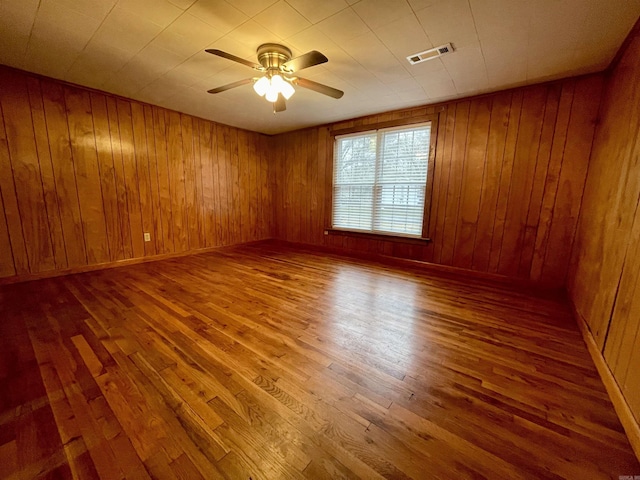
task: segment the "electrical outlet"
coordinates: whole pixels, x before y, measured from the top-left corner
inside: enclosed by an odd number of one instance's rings
[[[145,242],[149,242],[151,241],[151,237],[149,232],[145,232],[144,235],[144,240]]]

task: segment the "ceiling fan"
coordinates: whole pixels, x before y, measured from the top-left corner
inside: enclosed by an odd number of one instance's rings
[[[263,73],[263,76],[248,78],[209,90],[208,93],[215,94],[237,87],[252,83],[255,91],[273,104],[274,113],[286,110],[286,102],[295,92],[294,85],[309,89],[328,96],[338,99],[343,96],[344,92],[335,88],[294,75],[300,70],[324,63],[328,61],[327,57],[315,50],[293,58],[290,49],[282,45],[271,43],[267,43],[259,46],[257,50],[258,64],[217,49],[207,49],[206,52],[231,60]]]

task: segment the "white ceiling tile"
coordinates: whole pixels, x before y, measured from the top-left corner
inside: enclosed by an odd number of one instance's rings
[[[371,29],[375,29],[408,15],[412,15],[412,11],[408,3],[404,0],[364,0],[353,5],[354,10],[364,21]]]
[[[408,2],[413,11],[416,12],[425,8],[433,4],[437,0],[408,0]]]
[[[6,65],[22,69],[25,68],[24,63],[29,41],[29,36],[14,34],[2,39],[1,44],[2,48],[0,48],[0,64]]]
[[[445,81],[431,83],[428,85],[422,86],[428,96],[433,99],[453,98],[457,93],[456,88],[452,80],[443,80]]]
[[[172,22],[183,13],[183,9],[173,4],[167,0],[119,0],[117,5],[127,11],[134,13],[147,19],[152,22],[164,27],[168,26]]]
[[[413,77],[416,82],[423,87],[428,86],[435,83],[440,83],[448,81],[451,81],[451,77],[448,71],[443,67],[442,69],[423,74]]]
[[[369,31],[354,38],[344,45],[343,44],[343,49],[352,57],[362,65],[366,67],[371,66],[375,66],[381,56],[387,58],[388,56],[392,56],[389,51],[375,35],[373,32]]]
[[[0,2],[0,17],[1,21],[0,36],[0,63],[18,68],[25,68],[24,63],[31,31],[39,4],[39,0],[15,0],[13,1],[4,1]]]
[[[397,81],[388,83],[387,86],[396,93],[404,91],[415,90],[419,90],[423,87],[412,77],[408,78],[404,78]]]
[[[144,87],[139,91],[141,100],[154,104],[159,104],[178,93],[179,87],[172,82],[160,77]]]
[[[504,0],[470,0],[470,5],[479,39],[481,43],[490,42],[494,44],[504,43],[514,45],[526,50],[530,36],[530,13],[527,3],[515,2],[504,2]]]
[[[226,34],[246,21],[249,17],[224,0],[198,0],[187,12],[210,25],[218,32],[222,34]]]
[[[234,0],[233,3],[234,7],[238,9],[250,17],[253,17],[259,13],[265,10],[269,7],[277,2],[279,0]]]
[[[42,40],[35,38],[31,38],[25,57],[24,64],[24,69],[59,79],[63,79],[67,71],[71,66],[79,55],[79,52],[65,45],[58,45],[47,40]]]
[[[136,14],[127,11],[118,6],[110,13],[89,42],[88,46],[105,50],[111,48],[136,54],[139,51],[158,35],[162,31],[162,27]]]
[[[399,58],[405,59],[409,55],[423,51],[433,47],[431,41],[418,21],[414,14],[411,14],[389,23],[374,30],[379,39],[384,43],[387,48]]]
[[[100,24],[100,20],[82,14],[70,9],[52,0],[42,4],[38,10],[32,32],[32,36],[39,40],[52,43],[78,51],[84,47],[95,32]]]
[[[287,45],[291,48],[305,53],[312,50],[316,50],[320,51],[331,60],[333,56],[339,55],[339,51],[345,53],[327,36],[316,26],[312,26],[293,36],[287,39]]]
[[[67,72],[65,78],[70,81],[97,88],[104,82],[107,76],[113,75],[121,69],[134,55],[129,52],[123,51],[112,48],[107,48],[90,45],[80,54]],[[78,78],[84,78],[89,77],[96,79],[89,84],[83,82],[79,82]],[[101,80],[97,77],[101,75]]]
[[[412,78],[410,74],[399,63],[393,56],[389,56],[384,59],[381,58],[375,66],[367,66],[368,70],[370,71],[385,84],[392,83],[396,83],[402,80],[407,80]]]
[[[213,42],[222,36],[220,32],[216,31],[213,27],[192,15],[188,13],[184,13],[152,41],[151,45],[171,51],[179,55],[184,59],[204,49]]]
[[[313,24],[317,23],[322,20],[348,7],[348,5],[345,0],[325,0],[321,1],[313,0],[287,0],[287,3],[290,5]]]
[[[118,0],[55,0],[60,4],[70,9],[87,16],[102,20],[112,9]]]
[[[178,53],[164,49],[154,45],[148,45],[126,64],[117,74],[130,75],[139,74],[154,79],[174,68],[181,63],[182,58]],[[145,81],[145,85],[151,81]]]
[[[187,9],[197,1],[195,0],[169,0],[170,3],[174,5],[183,10]]]
[[[459,93],[478,90],[482,90],[488,88],[488,78],[487,71],[482,52],[479,46],[462,48],[456,51],[451,54],[441,57],[442,62],[453,80]]]
[[[191,77],[205,78],[226,67],[229,64],[225,62],[214,62],[214,59],[219,58],[204,51],[200,51],[171,70]],[[246,72],[251,72],[248,68]]]
[[[192,88],[201,91],[205,91],[248,78],[253,78],[258,73],[250,69],[239,64],[230,63],[228,67],[222,70],[220,70],[209,76],[204,76],[191,85]],[[221,94],[226,96],[226,91]]]
[[[282,0],[255,16],[254,20],[265,28],[282,38],[287,38],[311,26],[311,23],[307,20],[288,4]]]
[[[527,77],[527,69],[528,57],[526,53],[519,51],[519,46],[501,43],[499,45],[487,44],[483,44],[483,49],[488,78],[490,86],[496,88],[502,85],[509,85],[525,81]],[[507,57],[510,61],[504,61]]]
[[[440,71],[444,70],[444,65],[442,62],[442,57],[438,58],[434,58],[414,65],[410,65],[407,60],[407,69],[411,74],[412,76],[417,77],[422,75]]]
[[[254,54],[259,46],[264,43],[279,43],[282,41],[282,37],[268,30],[254,20],[250,20],[232,31],[220,40],[236,43],[241,46],[248,47]],[[230,53],[234,53],[235,55],[244,57],[243,55],[230,51]],[[255,55],[252,61],[257,61]]]
[[[10,29],[10,33],[29,35],[39,6],[39,0],[16,0],[12,1],[4,1],[0,2],[0,19],[2,19],[2,25],[3,29]]]
[[[434,46],[438,46],[450,42],[457,48],[461,48],[478,42],[477,34],[473,16],[469,5],[468,0],[447,0],[443,1],[435,2],[429,6],[416,12],[417,17]]]
[[[354,11],[350,9],[346,9],[318,23],[318,27],[337,44],[344,47],[350,39],[371,31],[367,26]]]

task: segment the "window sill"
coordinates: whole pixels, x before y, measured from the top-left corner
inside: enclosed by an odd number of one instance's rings
[[[372,240],[379,240],[410,244],[423,245],[432,241],[430,238],[424,238],[410,237],[398,235],[348,230],[344,230],[331,228],[325,230],[325,235],[339,235],[360,238],[364,238]]]

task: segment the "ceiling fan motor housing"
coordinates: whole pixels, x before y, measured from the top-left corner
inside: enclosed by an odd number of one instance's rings
[[[269,72],[275,73],[281,70],[281,66],[290,60],[292,56],[290,49],[282,45],[271,43],[267,43],[259,46],[257,50],[258,58],[259,63]]]

